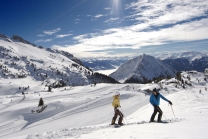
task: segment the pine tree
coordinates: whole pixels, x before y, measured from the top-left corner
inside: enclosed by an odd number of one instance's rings
[[[181,72],[178,72],[176,75],[176,79],[180,81],[181,81]]]
[[[51,92],[51,88],[49,84],[48,89],[48,91]]]
[[[190,76],[187,76],[188,80],[190,81],[191,80]]]
[[[184,84],[184,80],[183,79],[181,80],[182,84]]]

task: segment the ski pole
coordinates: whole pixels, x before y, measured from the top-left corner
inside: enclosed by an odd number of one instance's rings
[[[128,124],[128,122],[126,118],[124,116],[123,114],[124,119],[125,119],[127,124]],[[123,111],[121,107],[120,106],[122,113],[124,112]]]
[[[167,122],[167,119],[164,114],[162,114],[166,120]]]
[[[175,119],[176,119],[175,116],[172,106],[171,104],[171,108]]]
[[[123,118],[124,116],[119,109],[120,116],[121,114]],[[124,123],[126,123],[125,120],[124,121],[123,119]]]
[[[158,111],[160,111],[161,112],[165,119],[166,121],[167,119],[161,110],[157,107]]]

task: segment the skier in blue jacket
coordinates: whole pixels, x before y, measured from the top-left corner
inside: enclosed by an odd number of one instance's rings
[[[160,104],[160,98],[161,98],[166,101],[169,102],[170,105],[172,105],[172,102],[167,99],[159,93],[157,91],[155,87],[153,90],[153,93],[150,97],[150,102],[153,106],[154,107],[154,111],[151,117],[150,122],[155,122],[154,119],[158,111],[159,113],[158,117],[157,122],[163,122],[161,121],[163,112],[162,111],[159,106]]]

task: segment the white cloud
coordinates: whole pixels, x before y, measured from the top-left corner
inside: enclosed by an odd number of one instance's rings
[[[74,37],[74,40],[80,40],[85,38],[89,35],[85,34],[87,35],[81,35]]]
[[[110,19],[103,21],[106,23],[111,23],[119,19],[120,18],[110,18]]]
[[[75,19],[74,22],[75,20],[74,24],[79,24],[81,19]]]
[[[76,44],[72,45],[68,45],[63,48],[60,46],[55,46],[61,49],[72,52],[76,55],[81,57],[90,55],[95,56],[96,54],[92,51],[97,51],[104,50],[108,51],[108,49],[125,48],[138,49],[142,47],[149,46],[154,46],[163,44],[167,44],[169,42],[175,42],[194,41],[199,40],[208,39],[208,18],[199,18],[203,16],[207,16],[208,6],[207,2],[203,0],[187,0],[183,1],[179,0],[153,0],[155,1],[140,0],[140,1],[132,3],[126,6],[126,9],[130,9],[134,10],[134,14],[128,16],[129,19],[137,21],[135,24],[120,28],[113,28],[101,31],[97,33],[91,34],[85,34],[78,36],[74,37]],[[106,23],[118,20],[117,18],[111,18],[105,21]],[[99,55],[104,55],[107,53],[99,53]],[[195,18],[195,20],[191,19]]]
[[[145,22],[150,25],[159,26],[169,24],[174,24],[183,21],[190,20],[190,19],[202,16],[206,16],[206,11],[208,11],[208,5],[207,1],[201,0],[187,0],[183,1],[179,0],[156,0],[152,1],[140,0],[142,1],[135,2],[130,4],[126,6],[126,9],[132,9],[136,12],[128,17],[134,20]]]
[[[112,49],[121,48],[127,48],[136,49],[147,46],[153,46],[165,44],[169,41],[179,42],[188,41],[192,41],[199,40],[208,39],[208,19],[201,19],[203,20],[185,23],[180,25],[176,25],[172,27],[168,28],[164,28],[159,30],[146,32],[147,31],[140,31],[139,27],[137,32],[136,28],[132,27],[120,28],[111,29],[103,31],[102,34],[88,34],[75,37],[73,38],[78,42],[76,43],[78,44],[65,46],[64,50],[72,52],[77,56],[79,57],[88,56],[94,56],[96,55],[92,52],[88,52],[91,51],[95,51]],[[106,55],[103,52],[103,56]],[[185,31],[184,33],[184,29],[185,27]]]
[[[52,35],[60,31],[61,29],[62,28],[57,28],[57,29],[45,31],[42,32],[47,35]]]
[[[93,17],[95,18],[99,18],[105,16],[107,16],[102,14],[98,14]]]
[[[51,39],[39,39],[41,40],[36,40],[35,43],[44,42],[49,42],[53,40]]]
[[[59,34],[61,35],[56,35],[56,38],[61,38],[73,35],[71,34]]]
[[[103,9],[107,10],[111,10],[111,8],[107,7]]]
[[[40,34],[36,36],[40,37],[45,37],[47,35],[42,34]]]

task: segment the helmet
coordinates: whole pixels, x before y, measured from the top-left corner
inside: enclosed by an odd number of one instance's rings
[[[121,94],[117,91],[116,90],[115,95],[119,95]]]

